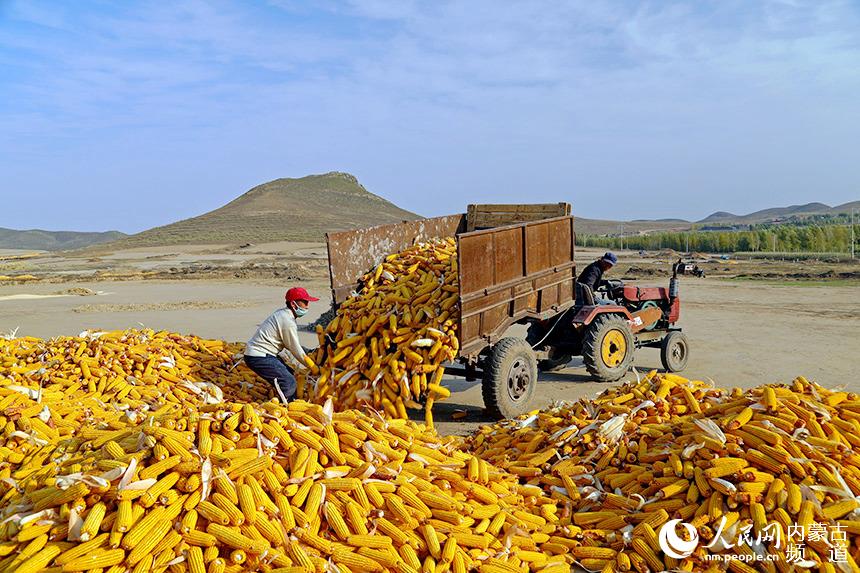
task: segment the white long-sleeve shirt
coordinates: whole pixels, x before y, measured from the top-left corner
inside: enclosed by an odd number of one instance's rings
[[[277,310],[261,323],[256,332],[247,343],[244,354],[248,356],[261,357],[268,355],[276,356],[286,349],[300,364],[304,363],[305,352],[299,341],[298,330],[292,311],[285,307]]]

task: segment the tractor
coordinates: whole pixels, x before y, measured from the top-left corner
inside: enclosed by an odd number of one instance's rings
[[[620,379],[632,366],[634,350],[643,347],[660,347],[662,366],[671,373],[685,369],[689,356],[689,347],[686,337],[680,328],[674,326],[680,315],[679,283],[675,266],[668,287],[643,287],[627,284],[620,280],[602,281],[595,294],[588,286],[576,283],[576,303],[564,312],[548,320],[536,320],[530,324],[526,338],[538,356],[538,368],[542,371],[552,371],[562,368],[575,356],[581,356],[588,372],[598,381],[610,382]]]

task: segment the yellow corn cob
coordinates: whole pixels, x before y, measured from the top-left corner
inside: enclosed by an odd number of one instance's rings
[[[119,564],[125,559],[126,555],[122,549],[112,549],[108,550],[97,551],[85,556],[70,561],[62,565],[62,571],[67,572],[87,571],[87,570],[104,568]]]
[[[186,554],[186,558],[188,565],[188,569],[189,573],[206,573],[206,568],[202,551],[199,547],[193,546],[188,549]]]
[[[590,558],[595,559],[615,559],[617,552],[615,549],[591,546],[578,546],[571,549],[571,554],[578,559],[586,559]]]
[[[244,564],[247,560],[246,552],[240,549],[236,549],[230,552],[230,560],[232,564],[239,565]]]
[[[230,516],[221,508],[208,501],[201,501],[196,507],[199,514],[211,522],[223,525],[229,525],[231,522]]]
[[[325,495],[326,487],[321,483],[314,483],[311,487],[306,501],[304,505],[304,511],[309,516],[315,516],[318,512]]]
[[[99,502],[92,507],[89,512],[81,527],[80,534],[81,541],[88,541],[97,535],[98,531],[106,512],[106,504]]]
[[[245,521],[244,513],[229,499],[225,496],[217,492],[211,496],[212,503],[226,515],[232,525],[242,525]],[[201,504],[207,502],[201,502]]]
[[[182,536],[186,543],[192,546],[203,547],[215,547],[218,541],[218,540],[215,536],[205,532],[197,530],[192,530]]]
[[[345,549],[338,548],[334,550],[332,557],[335,563],[349,567],[352,571],[382,572],[383,568],[380,564],[372,559]]]
[[[160,522],[165,519],[167,512],[165,508],[158,507],[152,510],[136,523],[133,526],[122,539],[122,548],[130,550],[143,540],[146,535]]]
[[[389,537],[373,535],[349,535],[346,540],[348,544],[356,548],[365,547],[384,549],[392,548],[392,541]]]
[[[241,484],[237,486],[237,494],[239,506],[244,517],[244,522],[253,525],[255,521],[257,513],[257,508],[252,489],[246,484]]]
[[[211,534],[220,542],[229,547],[251,553],[262,553],[268,545],[265,541],[249,539],[240,533],[235,529],[214,523],[210,523],[207,527],[207,533]]]
[[[60,554],[62,550],[59,546],[54,545],[45,548],[34,555],[25,560],[16,567],[15,571],[23,573],[38,573],[47,569],[47,565],[56,557]]]
[[[833,520],[839,519],[854,511],[860,507],[860,502],[853,500],[844,500],[833,503],[823,507],[822,509],[822,513],[825,518]]]
[[[171,531],[172,525],[171,521],[164,521],[154,526],[144,538],[131,549],[125,559],[129,565],[135,565],[140,561],[150,555],[159,542]]]
[[[704,471],[704,476],[710,478],[719,478],[737,473],[742,470],[748,465],[747,461],[741,458],[717,458],[712,462],[712,466]]]

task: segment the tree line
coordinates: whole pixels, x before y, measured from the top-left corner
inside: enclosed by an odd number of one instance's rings
[[[732,231],[697,231],[681,232],[675,231],[657,232],[632,236],[615,236],[576,234],[576,244],[580,246],[621,249],[648,250],[672,249],[678,251],[696,251],[716,253],[747,252],[787,252],[848,253],[851,248],[851,232],[850,225],[808,225],[804,226],[782,225],[766,228]],[[854,225],[854,241],[860,241],[860,225]],[[860,244],[855,242],[855,248],[860,253]]]

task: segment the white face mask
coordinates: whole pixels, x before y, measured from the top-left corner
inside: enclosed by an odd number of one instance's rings
[[[298,307],[298,306],[293,309],[297,317],[301,317],[305,315],[308,311],[308,309],[306,308]]]

